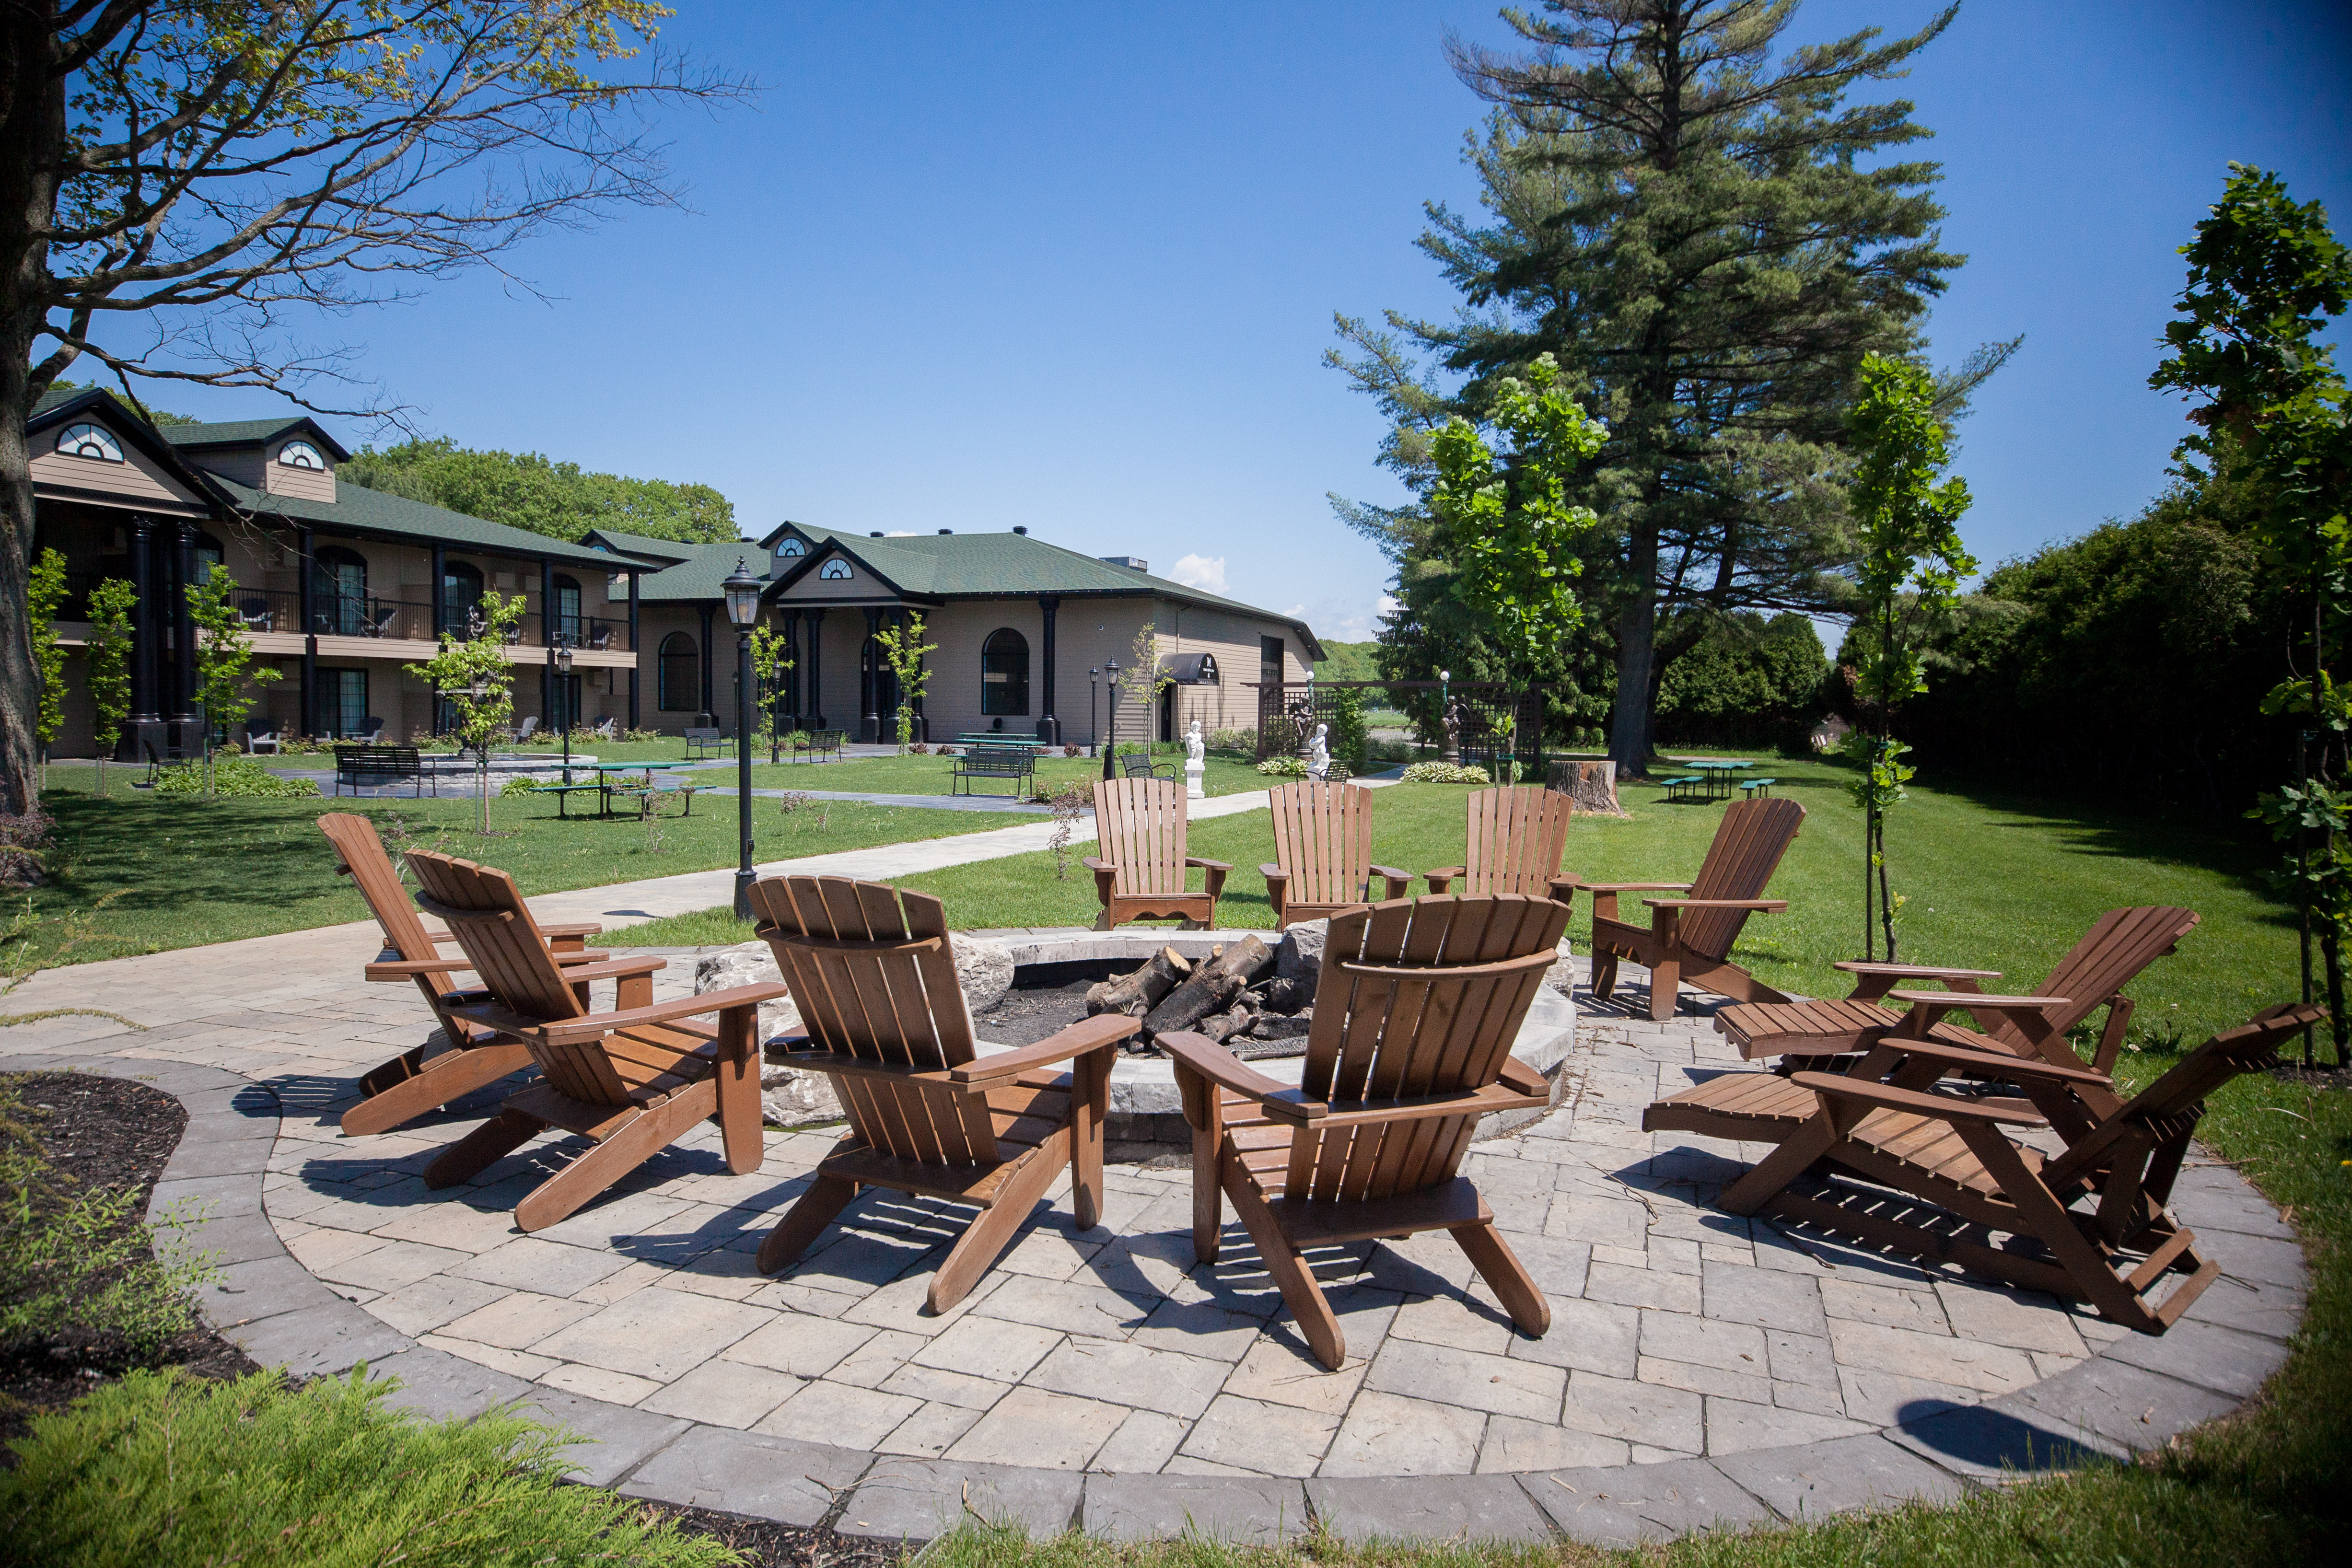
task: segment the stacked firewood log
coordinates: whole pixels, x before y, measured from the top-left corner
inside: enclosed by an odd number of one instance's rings
[[[1189,1030],[1231,1047],[1245,1057],[1303,1053],[1311,1023],[1314,984],[1310,978],[1278,976],[1276,950],[1254,935],[1213,949],[1208,956],[1195,962],[1166,946],[1134,971],[1095,985],[1087,995],[1087,1013],[1122,1012],[1142,1019],[1142,1029],[1126,1042],[1126,1050],[1138,1054],[1157,1054],[1156,1036]]]

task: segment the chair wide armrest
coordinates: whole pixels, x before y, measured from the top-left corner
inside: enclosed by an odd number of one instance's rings
[[[2034,1112],[2019,1110],[2009,1104],[1979,1103],[1951,1096],[1921,1092],[1823,1073],[1806,1071],[1793,1074],[1790,1082],[1822,1095],[1881,1108],[1956,1122],[2027,1126],[2046,1125],[2046,1119]]]
[[[1888,1000],[1906,1002],[1932,1009],[1935,1017],[1952,1010],[1965,1009],[1995,1012],[2033,1012],[2070,1005],[2071,998],[2050,996],[2030,997],[1983,995],[1974,993],[1895,988],[1885,993]]]
[[[425,960],[392,960],[368,963],[362,971],[367,981],[394,981],[421,976],[429,977],[470,970],[475,967],[464,958],[445,959],[437,958]]]
[[[1890,1031],[1871,1042],[1910,1056],[1942,1062],[1948,1069],[1978,1071],[2004,1080],[2091,1083],[2104,1088],[2113,1086],[2109,1076],[2089,1069],[2066,1067],[2034,1057],[2013,1056],[1956,1046],[1931,1040],[1905,1038]]]
[[[1846,973],[1906,978],[1954,978],[1990,979],[2001,977],[2002,972],[1933,966],[1902,965],[1858,960],[1833,961],[1832,967]]]
[[[667,960],[656,956],[644,956],[568,967],[564,970],[564,978],[572,983],[651,974],[667,967]]]
[[[527,1031],[552,1045],[591,1040],[618,1030],[740,1009],[754,1009],[761,1003],[789,995],[787,988],[781,983],[768,982],[731,988],[625,1010],[541,1023]]]
[[[1368,868],[1370,874],[1382,880],[1386,884],[1386,896],[1391,900],[1408,897],[1413,873],[1401,868],[1374,864]]]
[[[1262,877],[1270,883],[1288,881],[1290,873],[1276,862],[1262,862],[1258,868]]]
[[[1664,899],[1650,898],[1643,901],[1644,904],[1654,909],[1745,909],[1752,912],[1773,913],[1785,912],[1789,906],[1786,900],[1754,899],[1750,900],[1673,898]]]
[[[1118,862],[1105,861],[1094,856],[1082,857],[1082,865],[1089,871],[1097,873],[1116,873],[1119,868]]]
[[[952,1083],[978,1088],[999,1088],[1028,1071],[1110,1047],[1141,1029],[1141,1019],[1123,1014],[1104,1013],[1083,1019],[1031,1046],[989,1055],[949,1070],[948,1078]]]
[[[1594,893],[1663,892],[1685,892],[1694,884],[1686,883],[1601,883],[1580,878],[1564,878],[1560,880],[1572,882],[1580,889]]]
[[[1442,895],[1447,893],[1453,881],[1465,875],[1465,868],[1457,865],[1431,870],[1423,874],[1429,892],[1433,894]]]
[[[1187,867],[1229,873],[1233,868],[1230,863],[1196,856],[1187,856],[1184,862]]]
[[[1252,1070],[1224,1048],[1198,1034],[1179,1032],[1157,1036],[1157,1042],[1181,1067],[1266,1106],[1271,1114],[1278,1103],[1289,1113],[1285,1120],[1311,1120],[1322,1116],[1327,1109],[1322,1103],[1302,1101],[1297,1091]]]

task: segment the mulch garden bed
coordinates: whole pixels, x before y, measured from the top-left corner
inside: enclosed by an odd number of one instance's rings
[[[130,1187],[141,1194],[135,1215],[175,1148],[188,1118],[177,1098],[146,1085],[94,1073],[11,1074],[28,1106],[46,1114],[33,1128],[48,1164],[82,1187]],[[176,1365],[202,1377],[228,1378],[261,1370],[240,1348],[207,1328],[182,1333],[153,1357],[136,1356],[121,1342],[95,1334],[66,1334],[0,1354],[0,1444],[26,1433],[33,1415],[61,1409],[77,1397],[135,1367]]]

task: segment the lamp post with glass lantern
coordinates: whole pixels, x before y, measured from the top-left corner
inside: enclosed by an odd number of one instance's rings
[[[749,572],[745,559],[740,556],[736,570],[722,584],[727,612],[737,632],[739,646],[738,695],[739,821],[740,853],[736,875],[733,907],[737,918],[749,919],[751,914],[749,892],[754,880],[753,862],[751,763],[748,745],[751,727],[752,673],[751,632],[758,615],[762,582]]]
[[[1102,668],[1107,681],[1106,727],[1108,737],[1101,750],[1103,763],[1102,777],[1107,782],[1114,777],[1113,758],[1117,743],[1116,718],[1121,666],[1115,659],[1107,661]]]
[[[569,684],[573,664],[573,651],[569,639],[560,640],[552,654],[556,674],[556,692],[562,738],[562,780],[565,786],[571,785],[570,732],[573,720],[572,695]]]
[[[1096,710],[1100,670],[1098,666],[1088,669],[1089,685],[1088,747],[1090,754],[1094,753],[1099,745],[1096,723]]]

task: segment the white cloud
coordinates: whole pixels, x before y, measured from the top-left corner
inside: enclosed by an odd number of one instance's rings
[[[1168,573],[1170,580],[1182,585],[1222,595],[1231,592],[1226,579],[1226,559],[1223,557],[1207,557],[1196,554],[1187,554],[1177,560]]]

